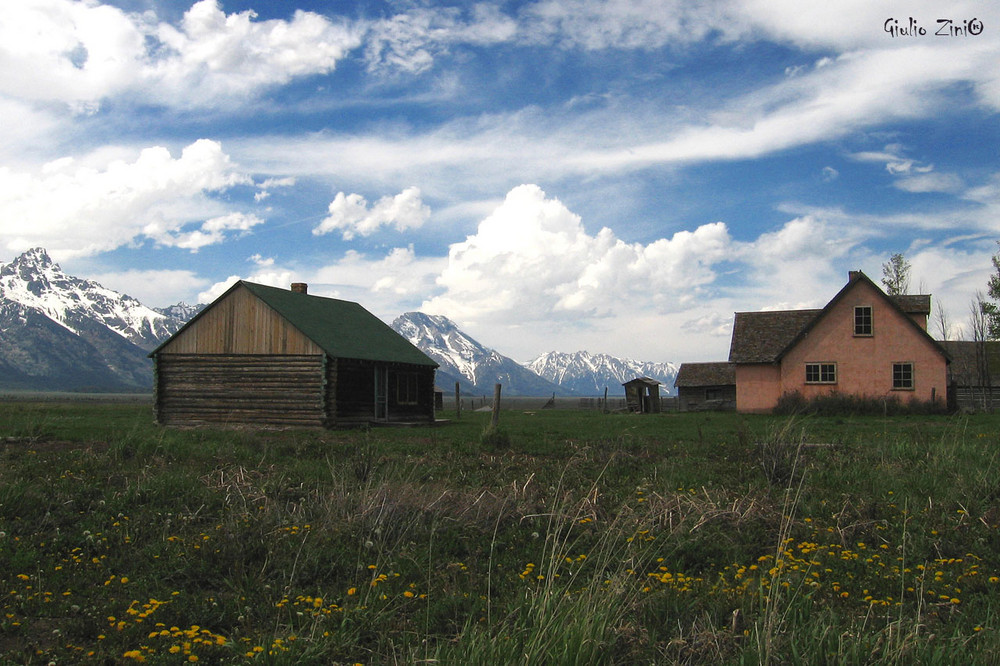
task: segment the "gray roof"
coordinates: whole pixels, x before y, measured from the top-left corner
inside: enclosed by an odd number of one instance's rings
[[[978,366],[978,359],[985,350],[986,369],[989,375],[989,385],[1000,386],[1000,342],[989,341],[982,343],[971,341],[944,341],[940,343],[953,359],[949,367],[949,373],[951,380],[960,386],[979,386],[984,384],[985,377],[981,378]]]
[[[823,312],[821,309],[803,310],[753,312],[739,312],[735,314],[734,325],[729,358],[730,363],[772,363],[778,360],[786,348],[790,346],[807,326]]]
[[[910,295],[888,296],[861,271],[851,271],[849,281],[823,309],[815,309],[780,311],[747,312],[735,314],[729,361],[738,364],[776,363],[790,349],[858,282],[867,282],[894,308],[903,313],[916,331],[948,358],[948,352],[908,315],[930,314],[930,295]]]
[[[707,362],[703,363],[683,363],[680,367],[673,386],[680,388],[690,387],[721,386],[735,385],[735,365],[727,362]]]
[[[643,384],[649,386],[657,386],[662,383],[658,381],[647,377],[639,377],[641,378],[636,378],[623,383],[623,386],[627,386],[633,384]]]

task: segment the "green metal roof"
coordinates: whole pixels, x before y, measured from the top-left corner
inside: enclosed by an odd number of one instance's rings
[[[240,284],[272,308],[328,354],[333,357],[394,362],[437,367],[436,363],[414,345],[360,305],[354,302],[299,293],[284,289],[243,281]]]

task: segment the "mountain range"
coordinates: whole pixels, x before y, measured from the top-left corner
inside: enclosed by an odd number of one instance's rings
[[[199,312],[204,305],[177,304],[161,309],[147,307],[134,298],[103,287],[96,282],[67,275],[42,248],[34,248],[0,267],[0,390],[149,391],[152,386],[152,364],[147,354]],[[602,354],[549,352],[523,365],[472,339],[445,317],[410,311],[394,320],[391,327],[440,364],[436,383],[447,390],[457,382],[464,394],[492,394],[494,384],[502,383],[506,395],[546,396],[601,395],[607,386],[614,395],[621,393],[621,383],[637,376],[647,376],[664,383],[663,394],[670,394],[677,369],[674,364],[630,361]]]

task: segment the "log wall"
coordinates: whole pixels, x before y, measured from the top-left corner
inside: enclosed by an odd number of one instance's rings
[[[155,402],[157,421],[165,425],[230,424],[252,423],[297,426],[326,426],[330,417],[324,404],[325,364],[323,355],[252,355],[157,354]]]

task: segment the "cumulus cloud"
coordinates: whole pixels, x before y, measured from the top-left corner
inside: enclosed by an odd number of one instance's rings
[[[168,90],[184,90],[199,99],[210,100],[216,97],[251,93],[269,86],[284,84],[296,77],[330,72],[350,50],[360,45],[360,34],[345,24],[337,24],[318,14],[297,10],[290,21],[282,20],[256,21],[256,14],[250,10],[228,15],[221,9],[218,0],[200,0],[186,12],[179,29],[167,24],[157,25],[156,36],[170,55],[155,61],[147,76],[163,83]]]
[[[430,215],[430,208],[422,202],[419,188],[410,186],[397,195],[383,197],[370,207],[366,199],[358,194],[346,194],[340,191],[328,208],[328,215],[312,232],[317,236],[340,230],[345,240],[353,239],[356,235],[369,236],[381,228],[388,226],[400,231],[404,231],[421,227]]]
[[[46,247],[55,256],[62,258],[87,255],[116,248],[148,236],[161,243],[196,249],[210,243],[220,242],[233,231],[244,232],[261,220],[230,211],[210,195],[240,184],[250,184],[252,180],[232,163],[217,141],[199,140],[184,148],[179,157],[174,158],[165,147],[146,148],[132,161],[115,159],[99,167],[79,165],[72,157],[57,160],[32,173],[0,167],[0,243],[9,250],[20,251],[38,245]],[[184,231],[184,226],[196,222],[201,226],[195,231]]]
[[[549,198],[537,185],[523,185],[512,189],[498,208],[480,223],[475,234],[449,248],[448,263],[436,283],[443,293],[426,301],[421,309],[462,320],[507,319],[516,314],[519,321],[609,315],[619,303],[634,296],[646,301],[650,299],[663,308],[675,307],[697,296],[698,289],[714,281],[712,264],[726,257],[731,241],[726,226],[720,223],[704,225],[692,232],[684,231],[646,245],[625,243],[606,227],[593,236],[586,231],[579,217],[558,200]]]
[[[66,102],[75,112],[93,112],[105,98],[128,93],[141,99],[171,106],[199,106],[234,99],[238,101],[269,87],[284,84],[297,77],[330,72],[345,55],[361,43],[361,32],[345,23],[337,23],[312,12],[296,11],[291,20],[258,21],[252,10],[226,15],[217,0],[201,0],[191,6],[178,27],[157,21],[155,14],[129,14],[113,6],[75,0],[21,0],[4,7],[5,22],[0,23],[0,92],[24,100]]]

